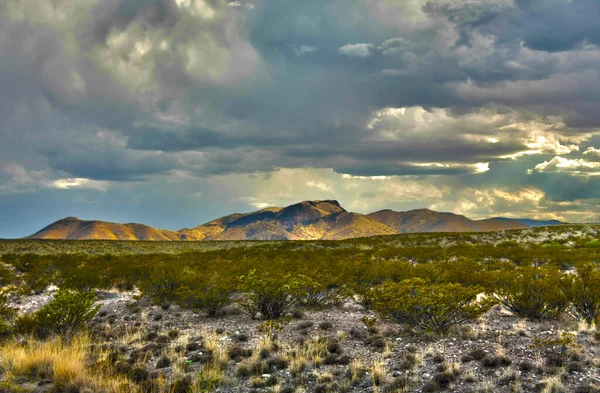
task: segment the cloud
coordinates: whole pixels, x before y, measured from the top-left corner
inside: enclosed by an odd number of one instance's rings
[[[358,43],[356,44],[348,44],[341,47],[338,50],[340,54],[350,57],[356,57],[365,58],[371,56],[372,54],[369,50],[375,46],[370,43]]]
[[[300,46],[293,45],[293,50],[296,55],[296,56],[300,57],[313,52],[317,51],[317,48],[312,46],[302,45],[298,45]]]
[[[591,175],[595,174],[600,175],[600,162],[591,161],[587,161],[583,159],[573,159],[557,156],[549,161],[545,161],[537,165],[532,169],[528,170],[529,175],[535,171],[536,172],[544,173],[553,172],[564,172],[576,174],[586,174]]]
[[[320,182],[308,181],[306,184],[307,187],[310,187],[319,189],[319,190],[327,192],[332,193],[334,192],[333,188],[329,185],[322,182]]]
[[[255,5],[251,3],[243,3],[239,1],[232,1],[227,4],[231,7],[239,7],[243,8],[252,9],[256,6]]]
[[[600,157],[600,149],[597,149],[593,147],[590,147],[582,153],[585,155],[593,155],[599,157]]]
[[[64,190],[75,188],[87,188],[105,191],[106,189],[102,182],[96,182],[89,179],[83,178],[68,178],[64,179],[60,179],[51,181],[44,182],[46,187],[53,188]]]
[[[64,210],[92,198],[98,206],[133,218],[133,210],[114,206],[155,206],[145,213],[155,218],[163,206],[194,206],[201,215],[251,207],[238,199],[221,198],[207,188],[209,183],[225,194],[244,194],[229,182],[243,181],[247,186],[274,184],[266,188],[279,199],[259,193],[254,203],[291,202],[316,195],[345,198],[347,206],[407,208],[419,203],[418,194],[428,194],[427,204],[478,214],[517,214],[528,209],[541,216],[569,208],[568,217],[593,217],[598,185],[593,176],[600,130],[600,42],[597,0],[550,1],[472,0],[334,0],[322,3],[209,0],[104,1],[94,0],[20,1],[0,0],[0,85],[5,87],[0,97],[0,155],[4,166],[0,173],[2,199],[23,196],[23,201],[3,199],[4,215],[18,205],[26,215],[25,201],[44,210],[57,192],[65,199]],[[482,189],[514,193],[534,189],[544,193],[546,202],[509,205],[497,212],[480,207],[482,203],[500,203],[500,193],[478,202],[461,191]],[[62,179],[89,179],[88,183],[62,191],[51,185]],[[383,186],[376,191],[387,196],[373,198],[372,184],[384,183],[396,192],[396,200]],[[295,185],[281,180],[282,173],[298,175]],[[96,181],[107,187],[104,194],[88,187]],[[306,185],[310,181],[331,187],[332,192]],[[327,176],[300,176],[301,171],[318,172]],[[213,197],[216,207],[202,204]],[[215,178],[228,184],[214,185]]]

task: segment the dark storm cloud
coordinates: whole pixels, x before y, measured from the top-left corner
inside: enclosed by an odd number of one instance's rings
[[[595,0],[517,0],[513,1],[501,0],[472,1],[459,0],[450,2],[429,1],[422,10],[432,16],[443,16],[458,27],[461,35],[461,43],[468,43],[471,39],[470,34],[475,30],[479,29],[497,36],[500,41],[522,41],[525,46],[535,50],[551,52],[567,51],[575,48],[583,44],[600,44],[600,26],[597,22],[600,17],[600,4]]]
[[[84,1],[0,0],[0,152],[3,161],[41,174],[34,179],[79,178],[143,182],[157,175],[172,179],[183,174],[196,177],[273,171],[282,168],[322,168],[356,176],[413,176],[444,175],[463,185],[536,187],[557,200],[597,197],[592,179],[567,173],[524,173],[558,155],[578,159],[584,149],[595,144],[600,127],[600,4],[595,0],[481,0],[425,1],[380,0],[282,1],[260,0],[232,5],[220,0],[128,0]],[[23,183],[9,187],[13,190],[36,188]],[[560,190],[565,181],[573,187],[567,191]],[[496,168],[511,166],[506,174]]]
[[[524,33],[523,38],[526,45],[534,49],[549,51],[566,51],[582,44],[600,44],[600,25],[598,21],[600,17],[600,3],[595,0],[575,0],[571,1],[559,0],[550,1],[546,0],[517,0],[516,4],[521,10],[520,17],[517,22]],[[526,22],[533,22],[526,26]]]

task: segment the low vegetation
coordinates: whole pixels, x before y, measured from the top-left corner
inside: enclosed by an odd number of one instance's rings
[[[61,243],[24,241],[19,250],[13,242],[0,242],[0,355],[1,391],[26,391],[39,381],[48,381],[54,391],[165,392],[236,391],[233,386],[244,386],[244,391],[364,391],[368,388],[374,391],[440,391],[456,387],[482,389],[489,385],[510,387],[511,391],[522,385],[540,391],[556,385],[553,378],[559,372],[582,376],[597,360],[582,354],[583,343],[595,342],[600,313],[600,248],[595,246],[600,234],[592,227],[579,227],[577,235],[571,235],[562,227],[546,229],[545,242],[539,242],[541,229],[505,233],[499,242],[499,234],[428,234],[328,242],[294,242],[232,243],[175,249],[165,243],[165,253],[154,244],[110,243],[109,252],[119,246],[130,251],[97,253],[103,243],[83,242]],[[470,348],[454,359],[441,354],[437,343],[455,340],[479,342],[485,349]],[[507,311],[516,319],[513,333],[486,326],[486,317]],[[129,296],[125,314],[116,314],[104,300],[107,296]],[[508,352],[507,336],[526,356],[518,360]],[[499,377],[492,383],[475,374],[474,365]],[[49,299],[31,310],[24,307],[30,299]],[[341,323],[336,310],[357,310]],[[530,331],[527,326],[550,326],[547,331]],[[230,320],[228,327],[207,331],[206,326],[219,326]],[[546,385],[535,387],[532,381],[546,379]],[[357,345],[369,355],[356,357]],[[310,320],[315,315],[329,316],[321,320]],[[436,351],[428,351],[425,345],[436,345]],[[400,344],[407,339],[418,347]]]

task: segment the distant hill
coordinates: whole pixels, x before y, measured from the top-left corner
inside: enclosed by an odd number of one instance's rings
[[[464,216],[451,213],[443,213],[432,211],[428,209],[418,209],[404,212],[398,212],[390,210],[384,210],[369,214],[368,217],[384,224],[394,229],[399,233],[434,232],[478,232],[525,228],[529,226],[516,220],[494,218],[475,221]]]
[[[518,221],[530,227],[536,227],[551,226],[562,225],[566,224],[566,223],[556,220],[536,220],[524,218],[515,219],[511,219],[500,217],[496,218],[493,219],[497,220],[509,220]]]
[[[333,240],[417,232],[474,232],[493,231],[563,224],[558,221],[539,221],[527,219],[492,218],[481,220],[472,220],[464,216],[451,213],[441,213],[426,209],[420,209],[403,212],[384,210],[366,215],[346,211],[335,199],[321,201],[305,201],[285,207],[270,207],[254,212],[243,214],[231,214],[192,228],[186,228],[178,231],[164,230],[136,223],[122,224],[99,221],[88,221],[70,217],[58,221],[27,237],[31,239],[78,239],[180,241],[222,240]]]
[[[27,237],[30,239],[92,239],[115,240],[160,240],[167,241],[180,240],[180,236],[176,231],[162,230],[136,223],[125,224],[121,224],[99,221],[89,221],[81,220],[75,217],[69,217],[60,220]]]

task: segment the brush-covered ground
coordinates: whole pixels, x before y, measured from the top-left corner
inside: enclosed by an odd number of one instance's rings
[[[475,234],[419,234],[324,242],[273,242],[177,243],[69,241],[0,241],[0,392],[146,392],[151,393],[242,392],[600,392],[600,335],[595,328],[600,317],[600,226],[582,225]]]
[[[3,392],[137,392],[169,391],[174,392],[202,391],[237,392],[432,392],[443,391],[466,392],[595,392],[600,364],[600,344],[594,329],[567,318],[554,321],[532,322],[516,317],[499,305],[476,320],[445,334],[416,334],[405,327],[379,320],[374,313],[353,302],[322,310],[298,310],[274,323],[254,320],[233,304],[216,317],[208,318],[175,305],[159,307],[143,296],[138,300],[129,292],[98,292],[101,308],[87,325],[87,332],[78,334],[69,342],[57,338],[39,340],[29,337],[20,337],[4,342],[0,350]],[[21,299],[21,305],[32,313],[31,302],[40,306],[50,300],[52,292]]]

